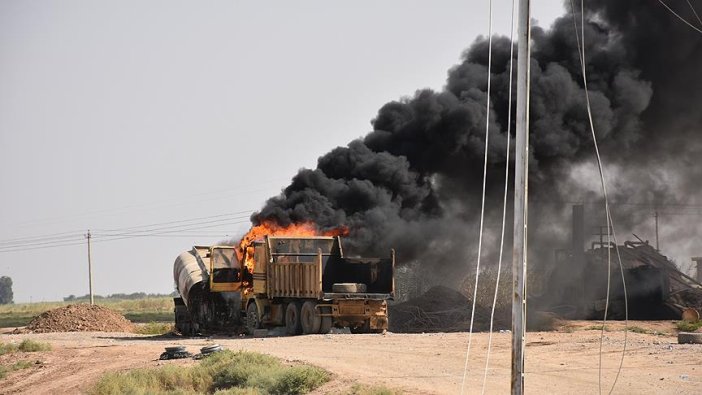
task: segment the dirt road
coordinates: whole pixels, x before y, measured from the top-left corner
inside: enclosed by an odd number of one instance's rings
[[[26,338],[52,343],[53,350],[45,353],[4,355],[0,359],[3,364],[21,358],[41,361],[35,367],[12,373],[0,383],[0,393],[76,393],[86,390],[103,372],[176,363],[188,365],[196,362],[189,360],[157,361],[164,346],[185,345],[192,352],[215,342],[233,350],[251,350],[273,355],[288,361],[302,361],[323,367],[335,374],[335,379],[316,393],[337,393],[357,382],[368,384],[382,384],[412,394],[452,394],[460,392],[468,338],[468,333],[360,335],[338,334],[290,337],[248,338],[217,337],[210,339],[155,338],[121,333],[50,333],[44,334],[0,335],[1,342],[20,341]],[[678,345],[670,322],[635,323],[637,333],[628,333],[626,358],[614,392],[621,394],[697,394],[702,392],[702,345]],[[554,393],[565,394],[598,393],[599,330],[592,330],[593,322],[573,322],[562,332],[536,332],[527,334],[525,387],[528,394]],[[499,333],[494,336],[492,353],[486,393],[509,393],[511,333]],[[623,333],[612,330],[605,333],[602,357],[602,389],[607,393],[617,373],[623,342]],[[466,385],[466,393],[480,393],[483,376],[488,335],[482,333],[473,335]],[[614,324],[613,329],[621,328],[622,324]]]

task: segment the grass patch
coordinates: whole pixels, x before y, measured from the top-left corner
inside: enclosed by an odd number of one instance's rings
[[[137,326],[135,333],[146,335],[162,335],[170,333],[174,331],[174,325],[170,323],[155,322],[152,322]]]
[[[154,369],[137,369],[125,372],[109,373],[103,376],[88,393],[95,395],[105,395],[129,393],[134,394],[190,394],[197,393],[238,395],[247,394],[277,395],[288,394],[304,394],[316,388],[329,380],[330,374],[324,370],[313,366],[306,365],[288,366],[284,365],[276,358],[260,353],[223,351],[203,359],[200,364],[192,367],[184,367],[169,365]]]
[[[10,353],[17,351],[17,345],[12,343],[0,343],[0,355],[2,355]]]
[[[356,384],[344,395],[400,395],[403,393],[401,390],[393,389],[380,385],[375,385],[371,386],[358,384]]]
[[[158,322],[173,322],[173,301],[172,297],[151,297],[142,299],[100,299],[96,300],[96,304],[113,309],[124,315],[128,319],[133,322],[139,323]],[[53,302],[31,303],[0,305],[0,327],[12,327],[25,326],[36,316],[46,311],[72,304],[80,303],[82,301],[75,301],[71,302]]]
[[[696,322],[678,321],[676,324],[678,330],[682,332],[693,332],[701,328],[702,328],[702,320]]]
[[[0,365],[0,379],[4,379],[8,373],[18,370],[26,369],[32,366],[34,363],[27,361],[18,361],[13,364],[9,365]]]
[[[628,329],[629,332],[644,334],[658,334],[653,332],[655,331],[647,330],[647,329],[636,326],[632,326],[628,327]]]
[[[18,345],[11,343],[0,343],[0,355],[2,355],[19,351],[24,352],[32,352],[47,351],[51,350],[51,346],[49,343],[32,341],[33,340],[26,339]]]
[[[25,339],[20,343],[18,347],[19,351],[26,352],[31,352],[50,351],[52,347],[49,343],[43,342],[39,342],[27,339]]]

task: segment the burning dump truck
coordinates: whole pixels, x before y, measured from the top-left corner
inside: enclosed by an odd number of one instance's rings
[[[349,327],[353,333],[379,333],[388,328],[387,301],[393,298],[395,254],[392,250],[388,258],[351,258],[344,256],[340,236],[277,236],[266,235],[260,238],[245,237],[240,246],[196,246],[178,256],[174,264],[174,277],[180,297],[174,298],[176,327],[181,333],[189,335],[203,331],[231,328],[244,323],[249,334],[260,328],[284,326],[288,335],[328,333],[332,327]]]

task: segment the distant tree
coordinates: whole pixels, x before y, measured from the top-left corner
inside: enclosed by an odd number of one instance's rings
[[[13,302],[12,279],[7,276],[2,276],[0,279],[0,304],[12,304]]]

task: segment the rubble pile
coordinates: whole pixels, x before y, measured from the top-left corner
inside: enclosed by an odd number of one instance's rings
[[[389,306],[389,331],[402,333],[447,332],[469,331],[470,325],[472,302],[460,292],[443,286],[434,286],[422,295],[418,297],[405,302]],[[483,331],[489,329],[490,307],[476,306],[475,317],[473,331]],[[510,324],[504,322],[503,314],[497,314],[495,321],[495,329],[507,329]]]
[[[26,326],[25,331],[35,333],[60,332],[94,331],[107,332],[133,332],[135,328],[133,324],[122,315],[108,308],[96,305],[82,304],[76,304],[50,310],[43,313],[31,320],[29,324]]]

